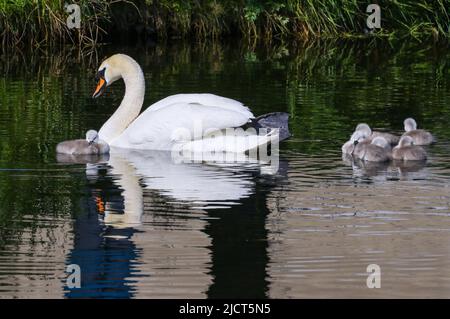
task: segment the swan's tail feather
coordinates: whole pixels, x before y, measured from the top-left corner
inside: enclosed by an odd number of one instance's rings
[[[289,118],[289,114],[284,112],[273,112],[269,113],[259,116],[252,120],[252,126],[258,130],[261,128],[272,128],[279,129],[279,141],[283,141],[291,136],[289,129],[288,122]]]

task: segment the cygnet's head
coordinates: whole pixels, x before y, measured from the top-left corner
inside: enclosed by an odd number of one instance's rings
[[[98,133],[96,130],[88,130],[86,134],[86,140],[89,144],[90,146],[93,143],[98,143],[99,138]]]
[[[407,132],[418,129],[417,128],[417,124],[416,121],[412,118],[408,118],[404,120],[404,128],[406,132]]]
[[[359,123],[361,124],[358,124],[355,130],[355,132],[358,131],[362,132],[367,136],[365,137],[370,137],[372,133],[372,131],[368,124],[364,123]]]
[[[366,133],[368,133],[360,130],[356,130],[352,135],[350,139],[355,145],[369,137]]]
[[[390,146],[390,145],[384,137],[378,136],[379,137],[375,137],[372,141],[371,144],[373,144],[386,149],[391,147]]]
[[[400,147],[404,147],[414,145],[414,142],[412,137],[408,136],[402,136],[399,142],[398,146]]]

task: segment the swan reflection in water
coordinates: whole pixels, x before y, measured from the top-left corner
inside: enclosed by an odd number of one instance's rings
[[[270,166],[259,161],[237,153],[233,160],[219,161],[225,159],[220,155],[216,157],[210,154],[206,157],[175,156],[170,152],[161,151],[123,150],[117,149],[110,156],[108,163],[111,173],[114,177],[114,183],[123,190],[122,194],[125,207],[123,216],[109,212],[107,203],[105,209],[105,222],[115,224],[118,228],[121,224],[128,225],[135,225],[141,222],[140,217],[143,210],[143,194],[144,190],[155,191],[165,197],[166,201],[185,205],[190,208],[205,209],[229,207],[252,194],[255,183],[250,172],[260,170],[264,173],[274,173]],[[87,164],[87,174],[95,176],[97,164]]]
[[[227,208],[246,201],[255,191],[255,174],[274,173],[269,164],[242,155],[235,163],[215,161],[215,158],[196,158],[193,163],[188,157],[174,158],[170,152],[125,150],[115,149],[110,154],[99,157],[58,156],[59,162],[86,164],[86,173],[92,195],[90,203],[82,206],[89,207],[78,216],[75,225],[75,245],[67,259],[67,264],[79,264],[82,274],[82,289],[66,289],[66,297],[128,298],[132,296],[161,297],[206,297],[213,280],[211,273],[212,255],[211,246],[215,236],[204,230],[209,226],[207,210]],[[133,280],[133,276],[139,276],[139,280]],[[265,254],[265,248],[260,252]]]

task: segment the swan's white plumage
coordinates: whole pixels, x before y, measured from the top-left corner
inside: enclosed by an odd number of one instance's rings
[[[122,134],[111,142],[111,146],[126,148],[140,149],[171,150],[176,143],[190,143],[195,142],[195,149],[200,152],[199,141],[210,144],[212,140],[203,138],[214,131],[242,126],[255,116],[240,102],[211,94],[178,94],[164,99],[151,106],[126,128]]]
[[[224,134],[220,131],[216,131],[217,135],[214,133],[200,140],[196,140],[185,143],[179,143],[172,149],[176,151],[191,152],[193,153],[202,152],[214,153],[225,152],[242,153],[265,146],[279,139],[279,137],[275,130],[266,135],[246,134],[248,135],[236,134]]]
[[[156,111],[173,104],[182,103],[196,103],[196,104],[213,106],[236,112],[241,113],[249,118],[253,118],[253,115],[249,108],[245,106],[240,102],[229,98],[223,97],[208,93],[202,93],[198,94],[177,94],[169,96],[157,102],[150,106],[147,110],[150,111]]]

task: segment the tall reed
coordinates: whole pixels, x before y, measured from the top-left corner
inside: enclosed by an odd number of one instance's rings
[[[32,47],[63,45],[67,43],[70,43],[82,46],[91,46],[97,43],[102,35],[107,33],[103,26],[109,23],[109,6],[114,1],[88,0],[71,0],[67,2],[79,5],[82,20],[79,29],[75,28],[69,29],[67,22],[69,14],[66,10],[64,1],[54,0],[0,0],[0,39],[3,48],[27,46]]]

